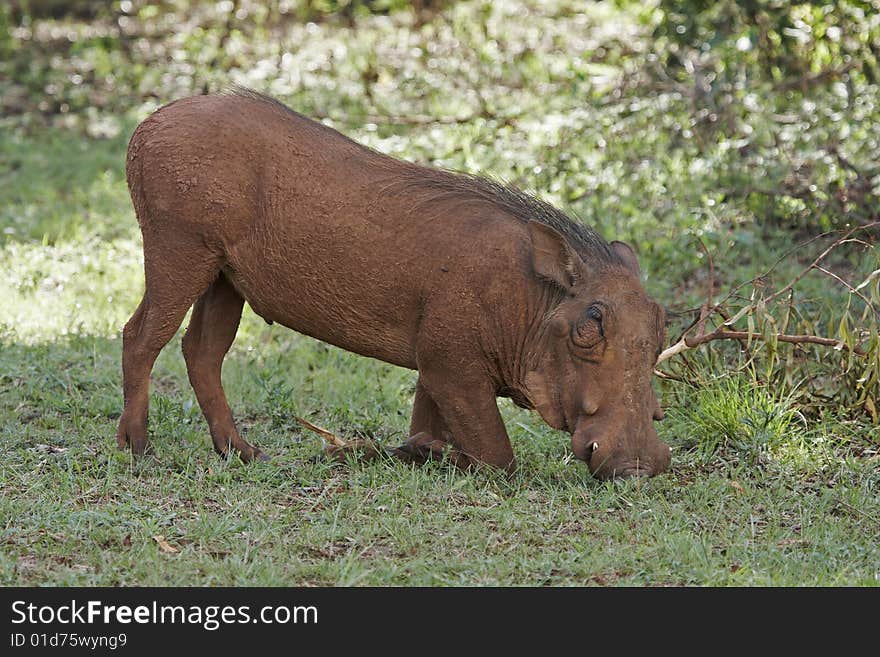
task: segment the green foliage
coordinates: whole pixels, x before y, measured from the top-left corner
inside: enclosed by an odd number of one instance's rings
[[[721,451],[730,456],[742,458],[748,465],[757,466],[775,450],[798,439],[803,430],[803,418],[798,422],[798,415],[790,399],[780,398],[766,387],[760,387],[741,378],[727,378],[710,385],[690,391],[687,407],[672,409],[673,416],[677,415],[679,431],[683,431],[685,448],[695,448],[704,459],[711,460]]]
[[[668,55],[670,63],[685,65],[681,56],[683,51],[713,52],[716,56],[714,72],[730,84],[739,76],[750,76],[754,68],[766,77],[795,84],[798,77],[806,85],[805,76],[825,71],[826,67],[842,63],[859,72],[871,83],[876,82],[880,71],[880,24],[875,15],[879,8],[876,2],[856,0],[797,2],[769,2],[765,0],[751,0],[746,2],[695,0],[684,2],[661,0],[659,6],[661,17],[654,34],[656,38],[669,41]]]
[[[0,60],[5,60],[12,56],[13,48],[13,38],[11,33],[11,29],[13,24],[10,9],[6,4],[0,7]]]
[[[682,137],[701,141],[701,149],[713,151],[723,194],[744,196],[757,217],[765,222],[819,227],[824,230],[853,223],[864,223],[878,216],[880,171],[874,155],[880,148],[874,128],[880,115],[877,99],[880,46],[880,4],[853,0],[838,2],[671,2],[660,0],[651,55],[653,84],[670,91],[676,103],[689,105],[691,120],[681,128]]]

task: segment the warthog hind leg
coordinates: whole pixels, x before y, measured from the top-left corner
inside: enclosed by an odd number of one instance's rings
[[[267,458],[262,452],[241,438],[235,426],[231,410],[221,383],[221,372],[223,360],[235,337],[240,321],[244,300],[222,272],[195,304],[191,320],[182,342],[182,347],[190,382],[209,427],[215,450],[224,457],[231,449],[239,453],[243,461]]]
[[[140,454],[146,450],[148,441],[147,431],[150,373],[160,351],[174,335],[195,299],[209,286],[219,270],[217,260],[211,253],[201,253],[199,257],[182,249],[180,263],[170,259],[159,266],[156,259],[145,256],[145,293],[137,309],[123,330],[122,364],[124,406],[117,429],[116,439],[120,449],[130,448],[133,453]],[[145,234],[145,253],[148,253],[149,243]]]

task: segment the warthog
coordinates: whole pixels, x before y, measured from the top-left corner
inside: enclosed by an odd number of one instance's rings
[[[138,126],[129,143],[126,174],[143,239],[146,288],[143,299],[123,331],[124,408],[117,432],[118,444],[140,454],[147,445],[149,376],[156,357],[195,305],[182,345],[189,377],[219,454],[235,449],[245,461],[264,456],[238,434],[221,382],[221,363],[235,337],[245,300],[259,316],[350,351],[418,371],[409,440],[394,453],[416,461],[444,452],[460,466],[483,463],[511,470],[516,460],[495,397],[506,396],[522,407],[536,410],[551,427],[570,433],[573,452],[599,478],[654,475],[668,468],[671,453],[652,426],[663,415],[652,387],[652,369],[665,338],[662,308],[645,294],[634,252],[622,242],[610,242],[542,201],[493,181],[398,160],[371,150],[265,96],[241,89],[226,94],[185,98],[161,108]]]

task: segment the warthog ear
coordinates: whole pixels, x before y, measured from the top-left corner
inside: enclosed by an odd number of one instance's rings
[[[535,273],[567,290],[575,286],[581,277],[584,265],[582,260],[561,235],[550,227],[538,222],[530,221],[528,227],[532,245],[532,262]]]
[[[633,272],[637,276],[641,276],[640,267],[634,250],[627,244],[621,241],[613,241],[610,245],[615,253],[619,256],[625,266]]]

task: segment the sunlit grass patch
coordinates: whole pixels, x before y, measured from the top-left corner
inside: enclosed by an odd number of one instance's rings
[[[143,289],[142,256],[139,243],[131,239],[118,239],[106,242],[92,238],[84,241],[63,242],[53,245],[31,242],[11,241],[0,247],[0,298],[4,307],[0,316],[0,331],[15,337],[17,341],[32,342],[76,334],[103,336],[117,335],[139,303]]]

